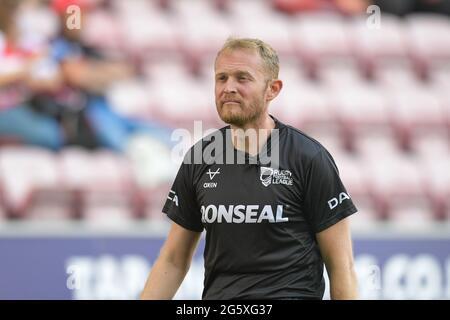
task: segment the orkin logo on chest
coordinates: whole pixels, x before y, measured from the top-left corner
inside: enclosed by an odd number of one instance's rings
[[[268,167],[260,167],[260,179],[262,183],[265,187],[269,186],[271,184],[277,184],[292,185],[293,183],[292,173],[288,170],[281,170],[275,169]]]
[[[217,206],[213,205],[201,206],[202,220],[203,223],[257,223],[267,222],[274,223],[287,222],[289,221],[288,217],[283,217],[283,205],[277,205],[272,207],[271,205],[227,205],[229,206],[221,205]]]
[[[220,168],[217,168],[217,170],[212,172],[210,168],[206,173],[209,177],[210,180],[214,179],[215,176],[219,174],[220,174]],[[203,188],[216,188],[218,184],[216,183],[218,182],[206,182],[203,184]]]

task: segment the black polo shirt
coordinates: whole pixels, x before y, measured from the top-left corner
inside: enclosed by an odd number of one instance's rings
[[[204,138],[191,148],[180,168],[163,210],[172,221],[187,229],[198,232],[207,231],[204,254],[205,272],[203,299],[274,299],[297,298],[322,299],[324,291],[323,263],[316,240],[314,235],[357,211],[339,177],[338,170],[331,155],[321,144],[295,128],[285,125],[274,118],[276,126],[258,157],[252,157],[234,148],[230,139],[230,126],[225,127]],[[232,156],[235,163],[228,163]]]

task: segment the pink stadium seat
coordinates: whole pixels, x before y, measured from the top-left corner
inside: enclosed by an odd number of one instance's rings
[[[173,10],[177,17],[177,23],[180,36],[180,46],[182,51],[189,59],[190,66],[196,73],[204,59],[209,59],[215,56],[217,51],[228,37],[232,34],[232,28],[226,15],[221,14],[215,10],[211,1],[173,1]]]
[[[389,121],[388,116],[387,103],[379,87],[361,82],[359,83],[355,82],[352,84],[335,85],[331,90],[330,102],[336,115],[337,121],[340,126],[340,131],[345,145],[348,150],[356,150],[356,137],[361,137],[366,135],[383,134],[389,131]]]
[[[412,141],[415,136],[426,134],[445,134],[446,126],[444,108],[438,96],[428,88],[424,86],[413,86],[406,87],[401,90],[392,90],[389,94],[389,115],[401,146],[407,150],[411,149]]]
[[[450,64],[442,66],[438,66],[434,68],[430,68],[429,76],[431,84],[432,84],[435,89],[441,89],[445,90],[446,88],[450,87]],[[447,90],[447,95],[449,95],[448,92]]]
[[[249,17],[250,12],[256,16],[263,17],[269,17],[275,13],[271,7],[270,1],[250,0],[242,1],[230,0],[228,3],[228,11],[230,15],[241,18],[245,18]]]
[[[156,118],[174,127],[183,128],[190,130],[194,128],[194,121],[202,121],[204,128],[215,126],[218,120],[215,108],[213,83],[207,83],[189,76],[171,80],[164,80],[153,82],[155,86],[155,104],[152,111]],[[176,93],[173,92],[176,87]]]
[[[367,198],[369,195],[367,176],[362,173],[364,168],[361,161],[362,161],[360,157],[352,156],[347,153],[343,153],[343,154],[334,156],[335,161],[339,169],[340,176],[348,191],[351,196],[355,196],[359,198]]]
[[[272,103],[271,107],[271,112],[280,117],[280,120],[285,121],[302,130],[307,131],[311,128],[317,129],[326,127],[325,130],[333,130],[333,125],[335,125],[335,115],[330,108],[328,100],[328,93],[322,85],[313,83],[299,76],[290,76],[286,78],[281,74],[280,78],[283,79],[285,84],[280,94]]]
[[[78,196],[80,213],[82,217],[88,220],[100,221],[101,220],[107,223],[110,218],[113,220],[131,218],[133,214],[133,194],[135,190],[129,166],[126,160],[108,151],[97,151],[93,153],[76,148],[70,148],[62,151],[60,158],[63,182],[66,187]]]
[[[277,51],[280,56],[295,56],[296,52],[292,39],[292,27],[286,17],[280,14],[273,13],[265,14],[264,12],[259,15],[255,14],[250,15],[243,19],[242,17],[237,15],[231,17],[230,21],[233,28],[232,33],[233,34],[240,37],[257,38],[267,42]],[[270,24],[266,22],[270,20]]]
[[[404,204],[400,206],[393,207],[390,214],[389,219],[390,226],[395,227],[401,228],[402,231],[416,231],[426,229],[432,227],[435,223],[432,208],[427,202],[416,202],[412,203]]]
[[[153,96],[153,86],[149,80],[145,81],[128,80],[126,81],[119,81],[111,85],[106,92],[107,97],[112,109],[117,113],[128,118],[140,119],[142,121],[153,118],[151,106],[151,101],[154,101]]]
[[[395,140],[393,133],[387,132],[382,133],[370,135],[362,135],[357,137],[356,141],[356,149],[359,154],[364,158],[362,160],[364,164],[368,159],[377,158],[377,154],[381,154],[385,155],[389,158],[396,158],[401,155],[400,151]]]
[[[401,61],[394,62],[380,62],[377,68],[374,73],[374,77],[377,83],[381,86],[387,89],[396,88],[394,89],[403,90],[405,87],[418,86],[424,85],[421,79],[417,77],[413,67],[406,59]]]
[[[140,194],[143,205],[143,219],[160,220],[164,220],[165,216],[162,211],[164,205],[169,195],[169,192],[171,188],[172,182],[166,182],[158,184],[152,187],[144,187],[140,189]]]
[[[12,147],[10,148],[2,148],[0,155],[0,168],[3,184],[4,205],[13,217],[19,218],[38,219],[66,219],[72,217],[73,212],[71,207],[73,202],[69,193],[64,190],[61,179],[58,164],[55,155],[43,149],[27,147]]]
[[[318,78],[324,85],[332,87],[347,85],[361,84],[361,83],[367,81],[362,75],[360,71],[356,62],[352,60],[337,63],[332,61],[328,62],[325,61],[320,67],[317,72]]]
[[[412,148],[414,152],[416,152],[419,158],[427,160],[446,158],[450,152],[450,141],[446,135],[418,135],[412,142]]]
[[[450,22],[446,16],[435,14],[416,14],[408,16],[406,25],[408,30],[409,50],[411,55],[422,74],[426,75],[431,68],[448,64],[450,60]]]
[[[378,29],[374,28],[370,29],[367,25],[367,17],[353,19],[349,26],[352,44],[354,51],[366,74],[370,76],[379,65],[388,61],[396,63],[399,61],[406,60],[408,56],[406,38],[404,25],[399,17],[383,14],[381,17],[381,27]]]
[[[364,171],[368,176],[367,180],[372,194],[377,204],[382,219],[390,218],[395,210],[416,205],[422,208],[424,204],[429,203],[419,166],[417,159],[410,156],[409,157],[401,153],[383,153],[382,150],[378,150],[377,157],[373,151],[371,155],[367,154],[364,155]]]
[[[133,4],[117,5],[118,9],[116,9],[117,19],[117,24],[121,26],[120,30],[123,49],[134,58],[141,59],[155,57],[167,56],[173,52],[178,52],[180,48],[177,30],[177,23],[174,17],[161,12],[151,5],[151,2],[143,1],[133,1]]]
[[[352,229],[359,231],[369,231],[373,230],[376,226],[379,221],[380,223],[379,215],[376,207],[371,199],[371,198],[362,197],[351,195],[352,199],[358,210],[356,214],[352,215],[350,219]]]
[[[421,154],[420,162],[423,178],[424,176],[424,184],[426,189],[426,193],[433,205],[433,210],[436,218],[440,220],[446,219],[450,220],[450,204],[449,200],[450,196],[450,172],[448,169],[448,165],[450,162],[450,152],[447,150],[441,150],[433,154]]]
[[[315,75],[316,70],[323,62],[328,60],[337,61],[348,60],[353,58],[349,39],[348,28],[340,16],[332,14],[303,14],[296,16],[293,22],[292,33],[293,41],[298,54],[306,63],[310,71],[310,75]]]
[[[113,50],[111,51],[123,50],[121,39],[120,28],[119,30],[120,25],[115,20],[113,15],[105,11],[99,10],[95,11],[86,16],[83,29],[83,39],[85,43],[105,50]]]

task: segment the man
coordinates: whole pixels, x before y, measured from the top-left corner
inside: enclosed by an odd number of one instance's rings
[[[324,262],[330,277],[331,299],[357,299],[357,283],[353,265],[352,245],[347,217],[357,211],[338,176],[338,171],[330,154],[317,142],[296,129],[283,124],[268,114],[268,105],[282,90],[282,81],[278,79],[279,66],[276,52],[264,42],[254,39],[229,39],[218,53],[215,63],[215,93],[217,110],[222,120],[231,125],[218,131],[215,137],[232,138],[231,152],[244,157],[246,164],[204,161],[190,165],[199,147],[203,154],[214,141],[206,137],[193,147],[182,164],[163,210],[173,222],[169,235],[151,272],[141,296],[142,299],[172,299],[187,272],[202,230],[206,229],[205,257],[205,273],[203,299],[322,299],[324,291],[323,266]],[[271,156],[270,163],[262,163],[264,152],[278,154],[278,158]],[[226,144],[224,149],[214,153],[218,160],[220,154],[230,152]],[[256,139],[249,139],[250,135],[245,133],[251,130],[256,133]]]

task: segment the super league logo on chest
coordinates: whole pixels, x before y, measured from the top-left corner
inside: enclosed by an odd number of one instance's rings
[[[281,170],[275,169],[268,167],[260,167],[260,179],[262,183],[265,187],[269,186],[271,184],[277,184],[292,185],[293,183],[292,173],[288,170]]]

